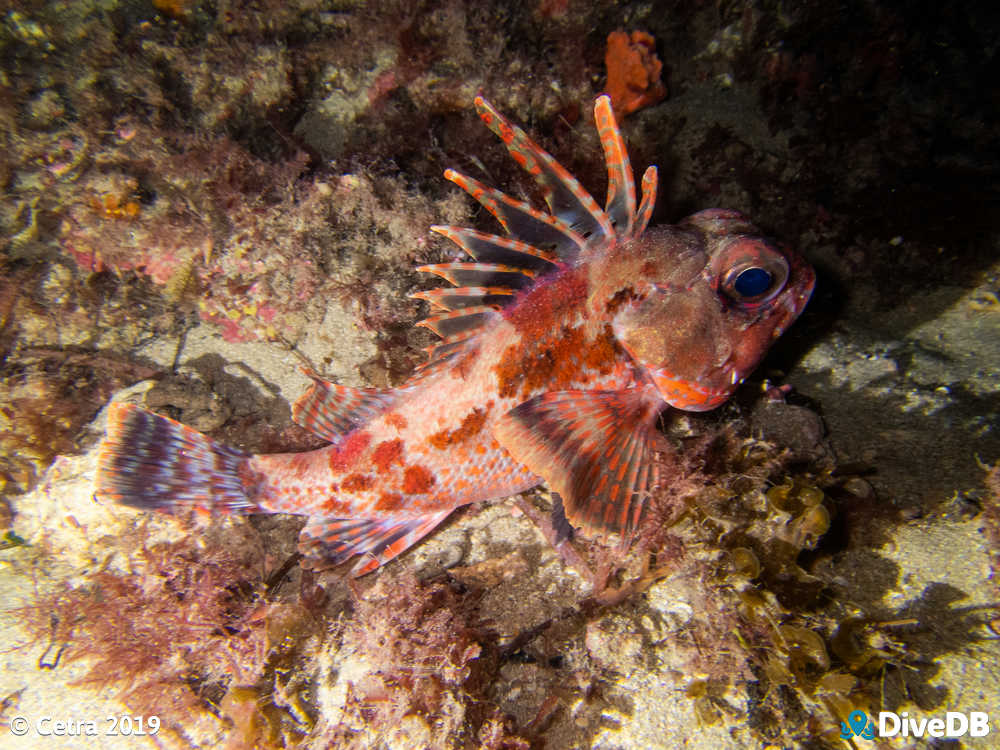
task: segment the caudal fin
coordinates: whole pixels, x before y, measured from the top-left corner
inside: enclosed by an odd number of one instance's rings
[[[252,512],[257,506],[249,499],[241,474],[245,475],[249,455],[217,443],[201,433],[178,422],[130,404],[116,403],[109,407],[107,434],[99,453],[96,489],[97,497],[144,509],[203,508]]]

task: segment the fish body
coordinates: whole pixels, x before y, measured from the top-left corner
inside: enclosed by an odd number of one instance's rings
[[[205,507],[246,512],[288,513],[308,516],[299,544],[308,566],[337,564],[357,554],[354,575],[367,573],[407,549],[461,505],[511,495],[546,481],[559,496],[568,522],[592,532],[630,535],[639,524],[646,500],[661,480],[651,454],[657,416],[665,407],[706,411],[724,402],[802,310],[815,284],[812,270],[797,254],[768,240],[739,212],[714,209],[697,213],[674,226],[647,228],[656,193],[656,169],[645,171],[639,202],[625,147],[606,96],[595,104],[595,116],[608,167],[609,189],[604,210],[555,160],[481,98],[475,101],[481,117],[540,185],[549,211],[540,210],[449,169],[444,175],[467,191],[496,217],[508,234],[501,236],[458,227],[432,228],[464,249],[474,260],[421,267],[454,285],[415,294],[430,303],[434,313],[421,323],[443,337],[413,377],[398,389],[347,388],[318,378],[293,408],[294,420],[330,442],[330,446],[304,453],[253,456],[220,445],[192,429],[133,405],[114,405],[99,463],[97,494],[141,508]]]

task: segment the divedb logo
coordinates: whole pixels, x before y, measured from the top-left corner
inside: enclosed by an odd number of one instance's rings
[[[859,737],[869,740],[879,737],[928,737],[937,738],[984,737],[990,733],[989,715],[985,712],[963,712],[947,711],[943,717],[910,717],[907,712],[898,713],[885,711],[879,712],[877,726],[863,711],[857,710],[850,713],[847,721],[841,723],[841,738],[848,739]]]
[[[948,711],[943,719],[939,717],[930,718],[924,717],[918,719],[908,716],[907,711],[899,714],[891,712],[880,712],[878,720],[878,734],[883,737],[901,736],[906,737],[959,738],[967,734],[971,737],[984,737],[990,733],[989,717],[987,713],[974,711],[969,713]]]

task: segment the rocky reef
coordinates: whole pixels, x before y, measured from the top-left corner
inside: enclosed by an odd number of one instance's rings
[[[39,741],[9,734],[15,717],[88,718],[157,716],[156,735],[104,737],[109,746],[219,747],[843,747],[841,723],[853,712],[904,711],[921,716],[997,708],[998,664],[1000,301],[997,213],[1000,155],[995,88],[1000,13],[989,3],[904,8],[892,3],[736,3],[270,2],[117,0],[19,3],[0,18],[0,233],[0,585],[5,649],[0,677],[0,736],[14,748]],[[495,229],[440,173],[451,166],[531,200],[538,195],[486,129],[475,125],[471,99],[484,92],[599,196],[606,184],[589,108],[602,91],[615,96],[634,165],[659,164],[662,186],[654,224],[714,206],[741,209],[816,265],[820,281],[810,307],[731,403],[708,415],[665,415],[671,477],[637,542],[627,550],[553,529],[545,490],[465,511],[400,560],[359,581],[299,569],[294,543],[302,522],[290,517],[167,517],[100,505],[91,492],[105,404],[127,394],[228,444],[256,453],[310,449],[319,443],[291,420],[290,404],[307,386],[303,365],[350,385],[398,385],[422,359],[431,334],[412,325],[422,314],[414,265],[448,260],[452,251],[427,228],[445,222]],[[86,740],[68,733],[50,746],[81,747]]]

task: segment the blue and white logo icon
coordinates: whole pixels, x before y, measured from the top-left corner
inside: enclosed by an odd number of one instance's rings
[[[854,737],[860,737],[867,740],[873,740],[875,736],[875,727],[873,723],[863,711],[855,710],[849,714],[847,722],[841,722],[841,739],[850,739]]]

